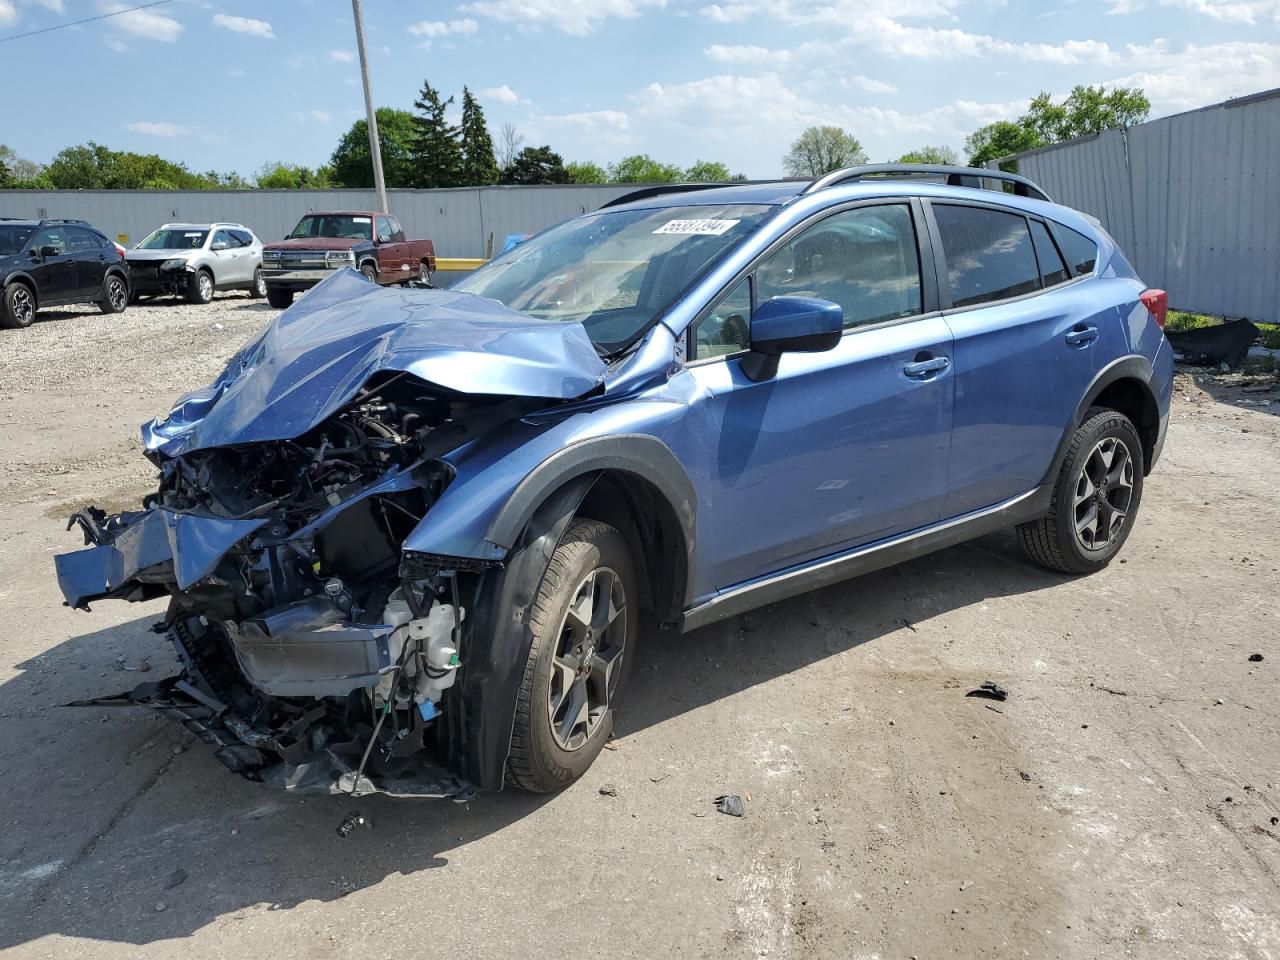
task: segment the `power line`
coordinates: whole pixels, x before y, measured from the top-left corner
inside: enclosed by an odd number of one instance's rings
[[[153,0],[151,2],[75,21],[60,24],[23,33],[0,38],[0,43],[29,37],[84,24],[99,21],[172,2],[172,0]]]

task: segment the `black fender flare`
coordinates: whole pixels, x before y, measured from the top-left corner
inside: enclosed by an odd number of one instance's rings
[[[1073,435],[1085,418],[1088,411],[1104,390],[1118,381],[1127,379],[1139,381],[1150,395],[1154,404],[1155,396],[1151,388],[1153,369],[1149,359],[1139,355],[1130,355],[1114,360],[1097,373],[1084,393],[1060,441],[1050,465],[1040,485],[1040,496],[1047,511],[1054,483],[1066,455]]]
[[[15,282],[21,282],[31,290],[35,303],[35,309],[39,311],[41,299],[38,286],[32,277],[24,272],[18,271],[5,278],[3,283],[0,287],[0,294]]]
[[[132,293],[131,279],[127,271],[117,265],[109,266],[104,277],[103,295],[105,298],[106,290],[106,279],[114,275],[122,279],[125,284],[127,293]]]
[[[567,482],[540,503],[524,527],[505,564],[484,572],[476,591],[463,656],[465,664],[459,695],[451,699],[445,710],[449,740],[461,748],[457,771],[483,791],[502,788],[515,718],[516,698],[532,643],[529,612],[551,558],[597,474],[591,472]]]
[[[504,548],[512,547],[539,505],[553,491],[578,476],[612,470],[633,474],[649,482],[665,497],[674,511],[684,537],[686,570],[685,600],[692,596],[696,538],[697,494],[686,471],[664,442],[646,434],[619,434],[586,439],[565,446],[542,462],[523,479],[491,522],[486,535],[487,541]]]

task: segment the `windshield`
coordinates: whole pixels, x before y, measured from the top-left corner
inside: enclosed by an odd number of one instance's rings
[[[6,225],[0,224],[0,256],[6,256],[19,253],[24,247],[35,228],[34,225]]]
[[[359,239],[372,240],[372,218],[367,216],[336,214],[305,215],[286,239],[308,238],[313,237]]]
[[[773,208],[762,205],[689,206],[605,212],[572,220],[516,247],[451,288],[496,300],[509,307],[541,319],[582,322],[593,342],[606,354],[626,346],[713,262],[751,233]]]
[[[197,249],[202,248],[209,231],[197,229],[170,229],[162,228],[155,231],[139,243],[135,249],[165,250],[174,249]]]

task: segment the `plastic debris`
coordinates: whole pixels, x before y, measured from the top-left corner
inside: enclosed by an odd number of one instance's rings
[[[617,787],[611,784],[604,784],[600,786],[598,791],[600,795],[612,797],[617,797]]]
[[[1248,662],[1259,662],[1263,661],[1264,657],[1261,653],[1254,653],[1248,657]]]
[[[988,699],[1003,702],[1008,699],[1008,692],[997,684],[991,681],[984,681],[979,687],[969,691],[964,695],[967,697],[974,697]]]
[[[745,805],[742,797],[735,794],[718,796],[714,802],[717,810],[730,816],[741,817],[745,816]]]
[[[361,814],[357,811],[353,811],[340,822],[337,828],[337,833],[340,838],[348,838],[357,826],[371,826],[368,820]]]

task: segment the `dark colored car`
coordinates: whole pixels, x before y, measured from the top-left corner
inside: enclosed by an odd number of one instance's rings
[[[356,269],[369,281],[382,285],[389,285],[417,281],[427,285],[437,262],[432,241],[407,239],[397,219],[389,214],[370,211],[335,211],[306,213],[285,240],[265,245],[262,254],[262,275],[269,303],[278,308],[290,306],[296,293],[309,289],[337,270],[349,267]]]
[[[4,292],[0,304],[0,326],[17,328],[30,326],[39,310],[64,305],[96,303],[104,313],[121,313],[127,308],[130,288],[129,274],[122,249],[103,233],[82,220],[55,219],[25,220],[0,218],[0,287]]]
[[[170,600],[163,626],[178,653],[180,673],[104,702],[148,704],[185,720],[233,771],[293,790],[468,797],[476,789],[555,790],[584,773],[609,737],[643,610],[671,629],[686,630],[1009,526],[1037,564],[1078,576],[1105,568],[1137,521],[1145,479],[1164,445],[1172,388],[1172,351],[1162,332],[1168,298],[1144,284],[1105,229],[1012,173],[926,167],[944,182],[921,182],[916,167],[843,170],[814,182],[644,189],[527,240],[448,290],[380,290],[349,270],[336,272],[241,349],[211,386],[182,398],[167,418],[143,425],[143,447],[160,472],[160,488],[131,513],[79,512],[89,549],[56,558],[61,590],[73,607],[106,598]],[[1015,192],[979,188],[995,179]]]

